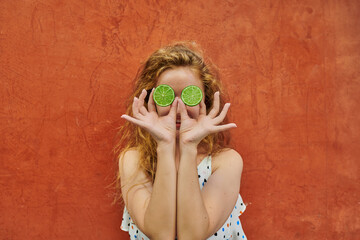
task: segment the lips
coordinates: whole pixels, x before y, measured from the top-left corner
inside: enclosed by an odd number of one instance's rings
[[[176,127],[179,128],[180,128],[181,123],[181,119],[176,119]]]

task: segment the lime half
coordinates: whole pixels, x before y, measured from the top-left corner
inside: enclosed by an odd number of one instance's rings
[[[185,87],[182,92],[181,94],[181,98],[184,103],[189,106],[195,106],[200,103],[203,97],[203,94],[200,88],[194,85],[190,85],[186,87]]]
[[[164,84],[163,84],[156,87],[153,94],[153,98],[155,103],[160,106],[165,107],[173,103],[175,96],[174,90],[168,85]]]

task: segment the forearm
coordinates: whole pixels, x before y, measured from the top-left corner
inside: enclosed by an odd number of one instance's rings
[[[197,151],[196,147],[192,147],[181,150],[180,163],[178,174],[177,203],[177,232],[179,240],[190,239],[194,239],[198,240],[205,235],[209,225],[209,218],[201,194],[198,177],[196,157],[197,155]]]
[[[175,239],[176,211],[176,179],[175,154],[175,144],[173,145],[159,145],[157,149],[157,167],[155,180],[153,186],[151,197],[145,213],[144,220],[145,229],[147,230],[150,239]]]

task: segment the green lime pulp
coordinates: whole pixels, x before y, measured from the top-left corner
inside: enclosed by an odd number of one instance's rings
[[[190,106],[195,106],[200,103],[203,97],[203,94],[200,88],[194,85],[190,85],[183,89],[181,96],[182,101],[187,105]]]
[[[164,107],[169,106],[173,102],[175,98],[175,94],[173,89],[168,85],[164,84],[157,86],[154,91],[153,96],[154,102],[158,105]]]

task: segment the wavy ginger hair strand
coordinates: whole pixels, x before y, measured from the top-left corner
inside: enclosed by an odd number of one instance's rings
[[[136,77],[135,90],[125,103],[127,107],[126,114],[132,117],[132,104],[134,97],[138,97],[143,89],[150,90],[155,87],[159,76],[166,70],[178,67],[188,67],[198,74],[204,85],[206,112],[209,113],[213,105],[213,96],[216,91],[220,91],[220,112],[223,108],[227,95],[222,85],[214,71],[215,66],[209,62],[205,62],[201,52],[197,47],[195,43],[182,42],[164,47],[154,52],[142,66]],[[120,138],[113,150],[116,157],[117,164],[120,164],[121,158],[126,151],[135,148],[140,152],[140,158],[138,169],[144,170],[149,180],[141,184],[149,182],[154,183],[156,173],[157,157],[157,143],[147,131],[125,120],[124,125],[120,127],[116,137]],[[199,147],[205,150],[206,155],[214,155],[229,147],[230,137],[229,133],[227,131],[210,134],[199,143]],[[113,204],[121,197],[120,173],[118,169],[115,182],[117,192]],[[220,125],[228,123],[227,115]],[[146,100],[143,105],[148,108]],[[137,183],[128,190],[138,185]],[[213,65],[211,70],[210,65]]]

